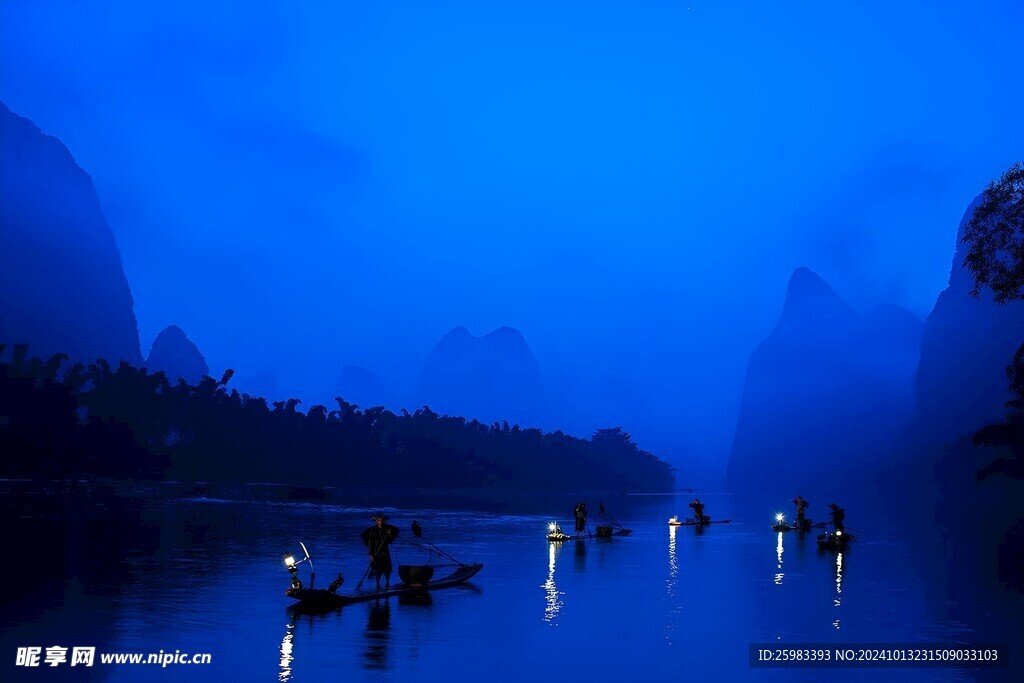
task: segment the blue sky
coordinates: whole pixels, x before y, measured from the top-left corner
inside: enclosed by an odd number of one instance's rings
[[[92,177],[123,252],[145,351],[160,328],[177,323],[199,344],[214,370],[234,366],[241,376],[272,368],[284,392],[329,399],[343,363],[360,363],[405,388],[440,335],[459,324],[479,334],[504,324],[522,330],[552,384],[563,376],[579,391],[616,385],[630,406],[605,405],[608,420],[644,412],[625,427],[666,452],[721,453],[728,448],[746,357],[777,317],[789,273],[802,264],[816,270],[859,309],[893,301],[925,317],[948,275],[957,222],[970,199],[1023,153],[1024,93],[1016,51],[1024,25],[1024,5],[1018,2],[548,2],[216,3],[58,2],[5,0],[0,8],[0,100],[65,142]]]

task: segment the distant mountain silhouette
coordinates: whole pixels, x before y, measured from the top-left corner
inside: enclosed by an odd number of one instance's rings
[[[1005,369],[1024,340],[1024,301],[1000,305],[993,302],[989,292],[983,291],[979,300],[969,296],[974,280],[962,264],[967,249],[961,240],[966,223],[981,200],[980,195],[970,204],[961,221],[948,286],[940,293],[932,311],[925,321],[920,360],[915,382],[917,413],[913,430],[918,439],[934,445],[945,445],[991,422],[1002,420],[1005,414],[1004,404],[1010,397]]]
[[[860,317],[824,280],[807,268],[798,268],[790,278],[784,309],[774,330],[756,349],[750,359],[727,477],[730,486],[766,500],[784,501],[798,493],[821,500],[841,494],[845,483],[865,470],[864,465],[884,458],[912,410],[912,383],[922,323],[902,308],[886,304]]]
[[[1000,580],[1021,590],[1021,561],[1024,536],[1024,525],[1020,521],[1024,508],[1019,481],[996,475],[979,482],[976,475],[995,459],[1011,455],[1001,449],[978,446],[972,442],[972,434],[985,425],[1004,422],[1008,411],[1004,403],[1013,397],[1005,370],[1024,339],[1024,302],[995,304],[989,291],[982,289],[980,298],[972,298],[973,276],[962,266],[967,246],[961,242],[965,226],[982,197],[978,197],[969,205],[959,225],[948,286],[939,295],[933,309],[925,321],[919,365],[915,379],[916,409],[900,453],[903,472],[924,471],[929,491],[934,486],[930,520],[942,531],[946,557],[956,557],[982,576],[992,575],[994,567]]]
[[[436,412],[479,419],[484,422],[507,421],[524,425],[536,425],[544,412],[544,392],[538,363],[526,341],[518,330],[508,327],[501,327],[481,337],[473,336],[466,327],[456,327],[443,337],[427,358],[419,382],[417,394],[418,403],[428,405]]]
[[[276,374],[270,370],[264,370],[248,375],[244,375],[235,382],[235,386],[240,392],[256,397],[260,397],[270,401],[278,400],[282,395],[277,383]]]
[[[205,359],[196,345],[189,339],[181,328],[172,325],[159,332],[143,366],[151,372],[163,371],[170,382],[175,383],[183,377],[188,383],[198,383],[203,376],[209,375],[209,369]]]
[[[78,166],[68,149],[56,138],[43,134],[30,120],[16,115],[0,102],[0,293],[0,342],[28,342],[32,355],[43,356],[64,351],[74,360],[93,361],[101,357],[114,361],[123,359],[138,364],[141,360],[138,331],[133,309],[133,301],[114,236],[103,215],[96,191],[88,174]]]
[[[365,408],[380,406],[394,408],[397,401],[397,395],[393,387],[379,375],[363,367],[356,365],[347,364],[343,367],[340,383],[340,396],[350,403]]]

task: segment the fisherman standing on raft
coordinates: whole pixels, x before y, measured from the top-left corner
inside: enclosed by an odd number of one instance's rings
[[[797,509],[795,523],[795,528],[802,530],[810,526],[805,516],[805,509],[809,506],[809,502],[802,498],[799,494],[793,501]]]
[[[832,521],[836,531],[839,532],[845,532],[844,522],[845,516],[844,510],[837,505],[833,503],[829,505],[831,511]]]
[[[574,508],[575,528],[576,533],[582,533],[586,531],[587,511],[585,502],[581,502]]]
[[[372,518],[375,522],[374,526],[369,527],[362,532],[361,537],[364,543],[368,547],[370,560],[369,574],[376,580],[376,586],[379,591],[381,577],[385,577],[385,587],[390,589],[390,578],[392,571],[392,563],[389,548],[390,543],[395,540],[399,532],[397,527],[386,523],[387,517],[380,512]]]
[[[704,516],[704,505],[698,498],[689,504],[689,507],[693,509],[695,514],[695,522],[698,524],[705,524],[710,522],[710,518]]]

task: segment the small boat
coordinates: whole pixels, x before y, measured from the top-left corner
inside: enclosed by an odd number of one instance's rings
[[[589,533],[569,535],[559,532],[551,532],[546,537],[549,542],[562,542],[574,540],[581,540],[599,538],[608,538],[618,536],[627,536],[632,533],[632,529],[613,529],[609,532],[597,533]]]
[[[551,522],[548,526],[548,532],[546,536],[547,541],[552,542],[564,542],[574,540],[582,540],[592,538],[609,538],[617,536],[629,536],[633,531],[620,525],[606,524],[597,525],[594,532],[586,532],[579,534],[565,534],[557,522]]]
[[[852,534],[837,531],[835,532],[828,532],[821,534],[817,537],[817,542],[819,549],[838,550],[845,550],[856,537]]]
[[[398,596],[457,586],[465,583],[479,572],[484,567],[479,562],[474,564],[458,566],[452,573],[439,579],[434,579],[418,584],[393,586],[389,588],[340,593],[334,593],[327,589],[319,588],[290,588],[285,591],[285,595],[297,601],[300,607],[311,609],[335,609],[349,604],[393,596]]]
[[[305,556],[297,561],[291,553],[284,554],[284,563],[291,577],[291,587],[285,590],[285,595],[299,602],[293,608],[312,612],[338,608],[348,604],[392,596],[415,595],[437,589],[461,585],[477,574],[483,567],[482,563],[464,564],[433,544],[415,538],[399,542],[398,547],[426,552],[429,560],[426,564],[408,564],[398,563],[398,574],[403,584],[382,589],[360,590],[371,568],[368,568],[352,593],[337,593],[344,580],[340,573],[327,589],[312,587],[315,577],[310,553],[304,543],[299,542]],[[310,571],[310,587],[305,587],[299,577],[299,564],[308,563]],[[438,579],[433,578],[436,568],[453,567],[453,572]],[[432,564],[434,558],[447,560],[447,563]]]
[[[802,526],[792,525],[782,520],[772,524],[772,530],[776,532],[783,532],[796,531],[805,532],[815,528],[825,528],[825,522],[820,522],[816,524],[811,524],[810,520],[806,520]]]
[[[668,526],[704,526],[712,524],[724,524],[731,523],[732,520],[718,520],[698,521],[687,517],[685,521],[680,521],[677,517],[673,517],[668,520]]]

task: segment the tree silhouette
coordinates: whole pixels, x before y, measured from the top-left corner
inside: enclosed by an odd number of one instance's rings
[[[0,451],[18,455],[0,462],[0,476],[63,477],[85,474],[137,478],[160,478],[165,472],[180,480],[231,482],[273,481],[291,485],[331,485],[339,487],[450,488],[488,487],[498,489],[539,491],[584,490],[669,490],[673,484],[673,468],[638,447],[621,428],[598,430],[590,441],[502,422],[489,427],[478,421],[438,414],[427,406],[397,415],[380,406],[362,410],[338,396],[336,411],[319,404],[302,413],[296,398],[275,402],[271,408],[264,399],[226,389],[233,371],[227,370],[219,382],[206,375],[193,385],[182,379],[171,385],[162,371],[152,374],[123,362],[115,370],[103,359],[91,365],[69,364],[61,354],[47,360],[29,359],[25,345],[16,345],[10,363],[0,363]]]
[[[1013,165],[986,189],[965,228],[962,240],[969,247],[963,263],[974,279],[973,297],[979,298],[983,289],[991,289],[994,302],[1000,304],[1024,299],[1024,166],[1019,162]],[[1024,345],[1021,345],[1007,369],[1011,390],[1018,397],[1006,403],[1011,412],[1006,422],[985,426],[974,434],[974,443],[981,445],[1010,447],[1014,456],[1010,458],[999,458],[977,472],[978,481],[998,472],[1019,479],[1024,477]]]
[[[984,287],[991,289],[995,302],[1000,303],[1024,298],[1024,166],[1019,162],[1012,166],[997,180],[991,183],[982,196],[982,201],[975,209],[965,228],[962,241],[969,246],[963,264],[974,277],[975,286],[971,294],[977,298]]]

